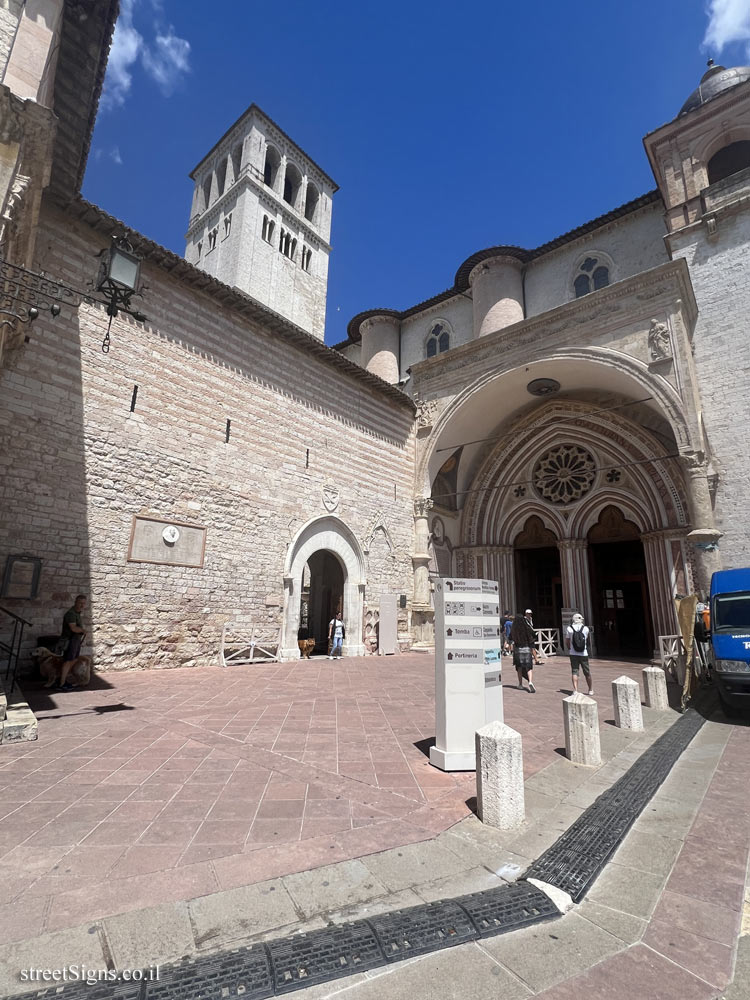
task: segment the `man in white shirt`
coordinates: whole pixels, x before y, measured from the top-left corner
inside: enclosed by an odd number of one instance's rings
[[[590,640],[590,629],[585,625],[582,614],[577,613],[572,616],[572,624],[567,627],[566,634],[566,645],[570,655],[572,675],[572,681],[574,692],[578,692],[579,669],[582,669],[588,685],[588,695],[594,695],[593,685],[589,662]]]
[[[341,657],[343,640],[345,633],[343,621],[337,612],[333,619],[329,622],[329,631],[328,635],[329,641],[329,659],[334,659],[335,656]]]

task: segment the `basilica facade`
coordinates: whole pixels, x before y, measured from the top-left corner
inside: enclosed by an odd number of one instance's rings
[[[239,621],[276,633],[279,659],[299,657],[298,637],[309,634],[324,653],[328,617],[341,610],[346,626],[345,655],[376,651],[381,597],[396,610],[398,644],[430,646],[432,635],[431,579],[440,574],[497,578],[507,610],[532,607],[538,627],[559,628],[564,614],[577,608],[592,626],[600,655],[650,656],[659,636],[675,632],[674,595],[705,590],[714,568],[748,564],[750,537],[746,513],[750,444],[744,425],[750,379],[748,248],[750,237],[750,68],[711,67],[673,119],[644,138],[657,189],[538,248],[493,245],[460,263],[450,288],[407,310],[371,309],[350,321],[348,340],[332,349],[322,343],[335,181],[267,115],[252,104],[195,167],[184,258],[173,254],[82,198],[80,188],[118,3],[48,1],[32,26],[24,4],[6,5],[0,15],[4,131],[0,137],[3,280],[0,430],[4,465],[0,546],[4,611],[29,621],[28,644],[53,631],[77,592],[91,596],[92,650],[99,669],[217,663],[223,630]],[[137,307],[113,311],[99,268],[114,242],[127,248],[149,290]]]

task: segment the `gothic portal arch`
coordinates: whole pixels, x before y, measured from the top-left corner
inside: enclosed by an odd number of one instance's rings
[[[355,535],[341,519],[333,515],[325,515],[308,521],[297,533],[288,548],[284,570],[284,597],[281,660],[299,659],[297,635],[300,624],[300,602],[304,569],[311,557],[320,552],[330,552],[338,561],[343,572],[343,616],[346,632],[343,648],[343,655],[357,656],[364,655],[362,610],[364,589],[366,584],[364,555]]]
[[[535,620],[538,627],[560,627],[561,608],[578,608],[593,625],[608,611],[604,590],[621,590],[621,599],[637,602],[641,619],[647,622],[648,643],[674,629],[673,597],[676,579],[690,572],[684,540],[689,530],[686,490],[675,441],[664,422],[649,427],[638,421],[645,416],[636,408],[632,417],[592,399],[554,397],[518,415],[488,448],[475,476],[462,513],[456,573],[500,580],[503,604],[513,611],[536,604],[550,620]],[[621,545],[623,558],[633,567],[628,582],[618,570],[615,547]],[[615,522],[631,526],[628,537],[620,537],[614,529]],[[636,595],[635,583],[639,573],[645,581]],[[645,654],[646,632],[639,653]],[[617,642],[611,642],[608,652],[616,651]],[[616,614],[607,620],[612,629]]]

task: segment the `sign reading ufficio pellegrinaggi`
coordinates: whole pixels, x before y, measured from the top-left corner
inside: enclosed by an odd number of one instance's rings
[[[501,633],[498,582],[478,579],[446,578],[435,581],[434,598],[435,614],[436,726],[436,744],[430,751],[430,762],[443,770],[475,770],[475,732],[487,722],[494,720],[503,721],[501,674]]]

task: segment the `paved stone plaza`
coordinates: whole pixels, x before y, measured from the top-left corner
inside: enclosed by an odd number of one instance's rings
[[[78,962],[121,968],[168,962],[499,885],[514,880],[677,719],[676,713],[643,708],[644,732],[617,730],[612,723],[611,681],[624,674],[639,678],[641,663],[593,662],[601,732],[602,767],[578,767],[562,757],[562,698],[570,692],[568,659],[551,659],[535,673],[538,695],[513,689],[506,666],[505,719],[524,736],[526,821],[518,830],[500,831],[481,825],[474,815],[475,774],[445,775],[429,766],[425,754],[433,728],[433,657],[410,654],[385,658],[99,675],[92,690],[57,694],[29,690],[41,722],[39,743],[2,747],[0,992],[19,994],[18,969]],[[423,996],[458,1000],[470,969],[480,996],[568,998],[585,988],[593,996],[716,997],[731,979],[741,922],[750,836],[742,765],[748,758],[750,727],[716,717],[699,733],[579,907],[561,920],[299,992],[300,1000],[315,1000],[353,989],[353,998]],[[740,936],[738,977],[749,962]],[[744,997],[738,979],[726,997]]]
[[[312,661],[233,668],[99,674],[92,689],[64,693],[28,690],[41,727],[39,742],[3,747],[0,768],[2,786],[0,931],[6,941],[24,939],[91,919],[171,900],[186,899],[429,839],[472,813],[476,791],[474,773],[444,774],[428,764],[427,751],[434,732],[434,672],[432,655],[408,654],[397,657]],[[524,771],[527,777],[558,761],[564,744],[561,698],[571,690],[568,659],[557,657],[536,670],[537,695],[514,689],[515,673],[505,660],[505,720],[523,736]],[[641,665],[609,662],[593,665],[603,740],[612,726],[611,680],[625,672],[639,678]]]

